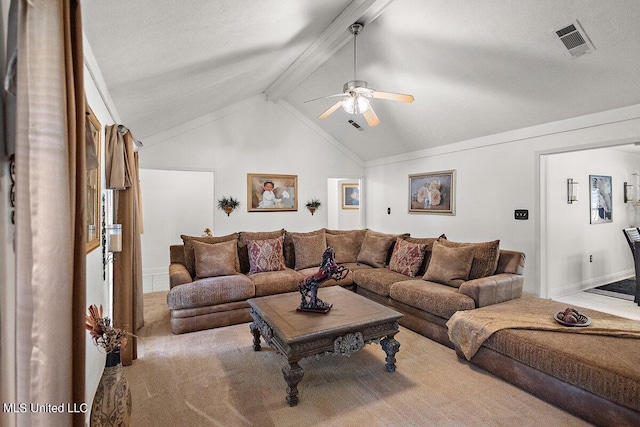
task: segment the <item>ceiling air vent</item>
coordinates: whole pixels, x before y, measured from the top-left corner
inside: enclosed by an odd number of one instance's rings
[[[364,130],[359,124],[354,121],[350,119],[350,120],[347,121],[355,128],[360,131],[364,131]]]
[[[586,53],[591,53],[595,48],[577,20],[572,23],[556,31],[556,33],[570,54],[573,58],[578,57]]]

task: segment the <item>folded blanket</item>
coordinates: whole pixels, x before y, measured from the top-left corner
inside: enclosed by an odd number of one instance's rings
[[[524,329],[585,334],[614,336],[624,338],[640,338],[640,321],[621,318],[616,319],[592,317],[592,324],[586,327],[569,327],[561,325],[554,320],[552,311],[547,314],[522,312],[520,306],[518,311],[514,312],[507,311],[502,307],[498,310],[491,310],[492,305],[481,309],[455,312],[447,323],[449,339],[461,349],[467,360],[471,359],[482,345],[493,333],[503,329]],[[496,305],[500,306],[505,303]]]

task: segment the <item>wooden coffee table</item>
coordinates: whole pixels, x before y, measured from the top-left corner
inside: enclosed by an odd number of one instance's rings
[[[275,350],[287,358],[287,364],[281,369],[288,387],[286,399],[290,407],[298,403],[298,391],[297,386],[303,377],[305,371],[297,364],[303,358],[315,355],[328,354],[348,356],[372,342],[379,342],[386,354],[386,372],[394,372],[396,368],[395,354],[399,351],[400,343],[393,338],[399,331],[398,320],[402,314],[338,286],[319,289],[319,295],[324,301],[334,304],[329,313],[325,314],[297,312],[296,308],[300,305],[301,295],[297,292],[248,299],[254,321],[249,325],[253,336],[254,351],[261,350],[260,336]]]

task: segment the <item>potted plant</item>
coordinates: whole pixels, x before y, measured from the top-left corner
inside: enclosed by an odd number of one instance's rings
[[[240,204],[240,202],[232,197],[228,197],[224,196],[222,198],[218,200],[218,208],[222,210],[229,216],[232,211],[237,208]]]
[[[306,204],[307,209],[311,212],[312,216],[318,208],[321,206],[321,203],[319,199],[315,198],[310,201],[309,200]]]

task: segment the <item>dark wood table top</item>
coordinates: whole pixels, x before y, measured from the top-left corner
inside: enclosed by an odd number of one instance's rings
[[[402,317],[400,313],[339,286],[334,286],[319,289],[318,296],[324,301],[334,305],[327,314],[304,312],[295,311],[301,302],[300,292],[294,292],[249,299],[248,303],[273,330],[275,335],[283,340],[287,345],[323,335],[332,335],[354,330],[360,326],[365,326],[397,320]]]

